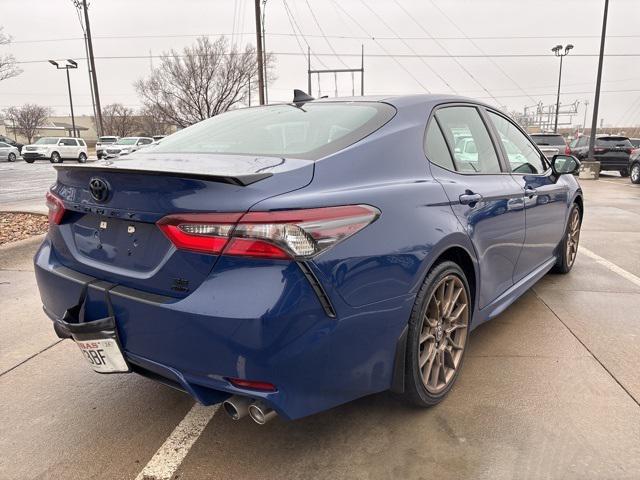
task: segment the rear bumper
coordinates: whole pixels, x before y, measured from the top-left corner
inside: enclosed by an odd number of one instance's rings
[[[629,156],[612,157],[608,157],[604,156],[594,155],[595,159],[600,162],[601,170],[620,170],[628,168],[629,164]]]
[[[86,308],[89,319],[105,315],[104,290],[110,288],[120,337],[125,355],[135,371],[188,392],[203,404],[217,403],[233,393],[262,399],[285,418],[294,419],[318,412],[365,395],[389,389],[392,382],[396,344],[408,319],[413,297],[396,298],[356,309],[340,303],[335,304],[338,318],[329,318],[308,280],[297,264],[290,262],[265,262],[253,259],[243,260],[221,257],[214,273],[186,298],[180,299],[147,293],[103,281],[90,284]],[[62,316],[65,310],[76,303],[82,286],[93,278],[65,267],[58,262],[47,238],[35,256],[35,271],[45,311],[54,322]],[[277,386],[277,391],[268,393],[237,389],[226,378],[240,378],[270,382]],[[58,326],[58,334],[65,336]],[[238,262],[251,262],[243,266]]]

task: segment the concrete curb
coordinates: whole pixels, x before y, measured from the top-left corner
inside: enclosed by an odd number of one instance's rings
[[[46,235],[47,234],[38,234],[40,235],[35,235],[28,238],[0,245],[0,257],[7,256],[19,250],[31,248],[38,245],[42,242]]]

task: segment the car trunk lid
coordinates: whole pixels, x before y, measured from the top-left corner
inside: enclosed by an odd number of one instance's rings
[[[314,163],[306,160],[230,155],[182,154],[178,156],[139,154],[116,163],[107,161],[84,165],[57,165],[58,179],[50,190],[64,201],[66,212],[63,222],[50,232],[59,261],[67,267],[101,279],[150,292],[178,297],[186,296],[206,278],[215,264],[217,256],[176,249],[155,223],[166,215],[182,213],[215,212],[245,212],[254,204],[269,197],[304,187],[312,180]]]

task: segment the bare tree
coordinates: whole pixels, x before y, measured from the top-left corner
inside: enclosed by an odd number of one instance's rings
[[[249,92],[248,86],[257,86],[257,61],[254,47],[249,45],[241,52],[235,45],[231,46],[223,36],[212,42],[208,37],[200,37],[192,47],[185,47],[182,53],[172,50],[162,55],[159,67],[155,68],[148,78],[140,80],[134,85],[146,108],[154,108],[165,122],[181,127],[185,127],[228,110],[237,105],[244,103]]]
[[[164,135],[170,133],[171,125],[164,121],[162,113],[154,106],[142,108],[139,114],[140,122],[140,133],[147,136]]]
[[[50,108],[32,104],[26,104],[20,107],[10,107],[5,112],[6,117],[14,126],[16,132],[27,138],[28,143],[32,143],[37,131],[43,124],[51,113]]]
[[[137,132],[140,127],[138,119],[135,115],[134,110],[118,103],[115,103],[104,106],[102,110],[103,128],[105,134],[123,137],[129,136]]]
[[[0,81],[8,79],[19,75],[22,71],[17,64],[14,56],[10,54],[0,54]],[[7,45],[11,43],[11,37],[3,33],[3,27],[0,27],[0,47]]]

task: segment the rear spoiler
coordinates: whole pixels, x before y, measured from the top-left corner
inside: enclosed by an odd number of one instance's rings
[[[97,164],[88,165],[80,164],[68,164],[66,165],[53,165],[56,170],[88,169],[101,172],[135,174],[141,174],[159,176],[168,176],[211,181],[240,186],[247,186],[264,179],[272,176],[272,172],[232,174],[212,173],[190,170],[181,171],[177,170],[169,170],[138,168],[129,168],[123,165],[115,166],[109,166]]]

